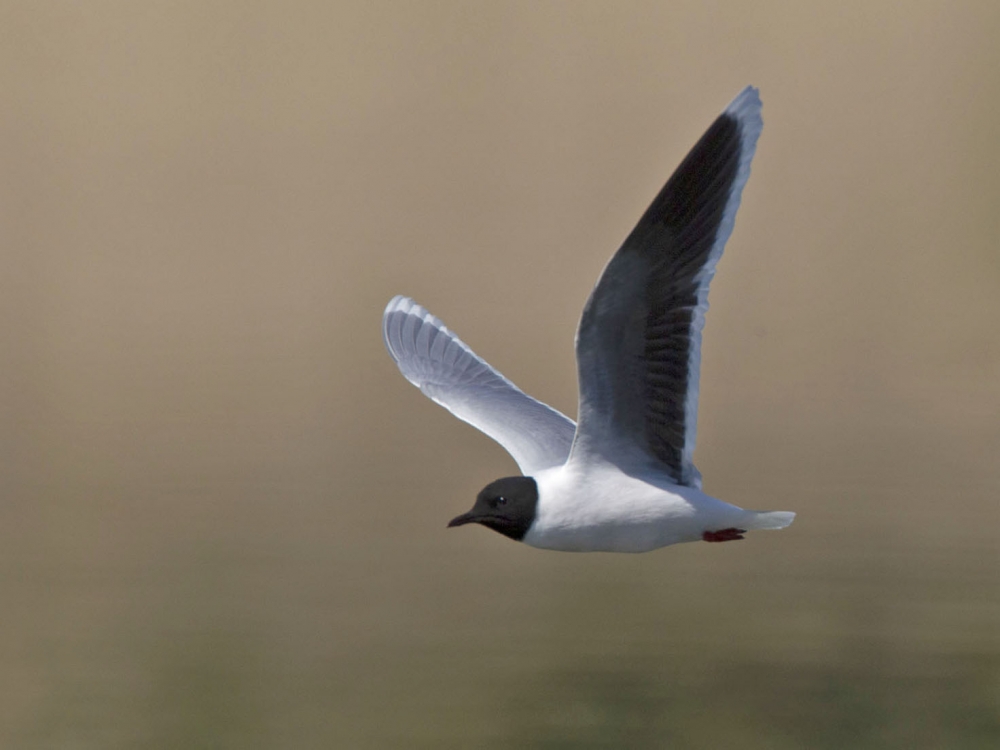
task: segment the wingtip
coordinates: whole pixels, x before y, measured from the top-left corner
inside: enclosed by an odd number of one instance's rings
[[[755,122],[759,125],[762,124],[761,112],[762,108],[762,102],[759,93],[759,89],[749,84],[733,99],[724,112],[745,122]]]
[[[397,362],[406,377],[417,385],[402,363],[412,352],[415,346],[430,346],[427,340],[418,345],[417,338],[421,330],[432,338],[438,334],[443,334],[451,343],[475,357],[476,355],[435,316],[411,298],[401,295],[395,295],[388,303],[383,314],[382,323],[383,342],[391,357]]]
[[[761,103],[759,88],[752,85],[747,85],[740,91],[730,104],[727,109],[731,109],[750,104],[760,105]]]
[[[400,354],[398,345],[401,332],[401,321],[393,314],[401,312],[405,314],[411,309],[414,303],[411,299],[402,295],[396,295],[389,301],[384,310],[382,318],[382,328],[383,342],[390,356],[398,362]]]
[[[386,306],[383,314],[384,316],[392,312],[399,310],[407,310],[415,304],[411,298],[401,295],[394,295]]]
[[[724,115],[734,118],[739,123],[744,151],[741,169],[745,171],[743,178],[743,183],[749,175],[750,163],[756,150],[756,146],[763,129],[762,104],[758,89],[752,85],[748,85],[739,93],[725,110]]]

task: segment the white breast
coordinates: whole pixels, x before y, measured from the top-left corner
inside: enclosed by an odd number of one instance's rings
[[[704,531],[737,526],[749,515],[746,511],[713,498],[693,488],[675,485],[666,480],[648,481],[624,474],[614,466],[603,464],[581,468],[571,463],[535,474],[539,495],[535,521],[522,541],[534,547],[565,551],[643,552],[681,542],[700,540]]]

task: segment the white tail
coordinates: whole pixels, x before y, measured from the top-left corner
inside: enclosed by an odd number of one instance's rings
[[[755,512],[748,525],[750,529],[758,529],[775,530],[784,528],[790,525],[793,521],[796,515],[794,512],[776,511],[770,511],[766,512]]]

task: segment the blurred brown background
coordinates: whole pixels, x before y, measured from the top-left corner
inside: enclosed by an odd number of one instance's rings
[[[0,596],[0,746],[7,748],[489,747],[994,748],[1000,741],[1000,5],[947,2],[384,3],[0,2]],[[503,450],[426,399],[402,379],[381,346],[380,314],[393,293],[413,295],[524,389],[572,415],[577,400],[572,338],[580,309],[602,267],[680,158],[746,83],[760,86],[766,124],[735,231],[713,286],[704,353],[698,459],[709,492],[745,506],[797,510],[794,527],[735,545],[686,545],[641,556],[562,555],[525,548],[482,529],[444,530],[486,481],[515,470]]]

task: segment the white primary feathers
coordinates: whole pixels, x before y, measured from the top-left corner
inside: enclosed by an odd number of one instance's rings
[[[528,396],[476,354],[437,318],[408,297],[396,296],[389,303],[383,316],[383,335],[386,346],[404,376],[430,398],[495,440],[509,452],[525,475],[564,464],[569,454],[576,427],[574,422],[556,410]]]

